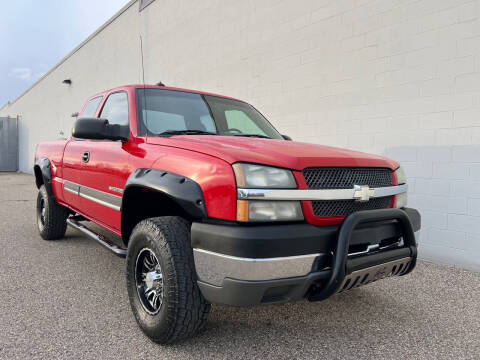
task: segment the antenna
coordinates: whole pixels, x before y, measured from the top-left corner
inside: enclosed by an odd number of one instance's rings
[[[145,119],[145,125],[144,123],[146,130],[146,137],[148,140],[148,112],[146,108],[146,95],[145,74],[144,64],[143,45],[143,39],[141,34],[140,36],[140,40],[141,60],[142,71],[143,91],[143,100],[144,110],[143,108]]]
[[[142,75],[142,79],[144,88],[145,90],[145,78],[144,63],[143,46],[143,40],[141,34],[140,36],[140,43],[141,57]]]

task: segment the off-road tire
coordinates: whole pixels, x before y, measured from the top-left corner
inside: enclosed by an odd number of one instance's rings
[[[137,224],[130,236],[127,253],[126,270],[128,294],[133,313],[139,326],[148,337],[155,342],[162,344],[173,343],[191,337],[205,327],[210,309],[210,305],[203,297],[198,287],[194,263],[193,252],[190,242],[190,233],[191,223],[179,217],[158,217],[144,220]],[[163,277],[163,303],[156,314],[149,313],[145,309],[137,289],[137,280],[136,265],[140,252],[145,249],[152,250],[160,264]]]
[[[67,226],[66,220],[69,214],[68,209],[58,204],[53,197],[48,195],[45,185],[42,185],[39,190],[37,198],[36,214],[38,227],[40,235],[44,240],[56,240],[64,237]],[[42,215],[42,209],[44,209],[43,216]]]

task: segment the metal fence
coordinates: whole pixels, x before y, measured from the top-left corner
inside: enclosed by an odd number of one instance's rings
[[[0,117],[0,171],[4,172],[7,171],[18,171],[18,118]]]

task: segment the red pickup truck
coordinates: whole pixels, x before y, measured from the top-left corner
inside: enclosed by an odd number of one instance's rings
[[[416,233],[420,228],[420,214],[407,206],[407,187],[405,173],[397,162],[378,156],[337,148],[291,141],[289,137],[281,134],[251,105],[232,98],[203,92],[160,86],[129,85],[103,92],[89,98],[75,123],[70,140],[39,143],[36,149],[34,171],[38,189],[37,222],[41,237],[46,240],[62,238],[68,225],[81,231],[118,255],[126,257],[126,273],[128,293],[133,312],[140,327],[153,340],[160,343],[170,343],[191,336],[205,326],[211,303],[245,306],[307,299],[314,301],[390,276],[407,274],[415,267],[417,253]],[[93,222],[121,238],[121,242],[114,236],[107,239],[86,226],[87,222]]]

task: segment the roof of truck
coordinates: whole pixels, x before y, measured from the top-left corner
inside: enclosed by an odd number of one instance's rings
[[[193,93],[197,94],[215,96],[233,100],[242,101],[242,100],[227,96],[219,94],[197,90],[166,86],[152,85],[134,84],[125,85],[116,87],[108,90],[103,91],[93,96],[94,97],[103,94],[111,92],[117,90],[128,88],[148,88],[168,90]]]

